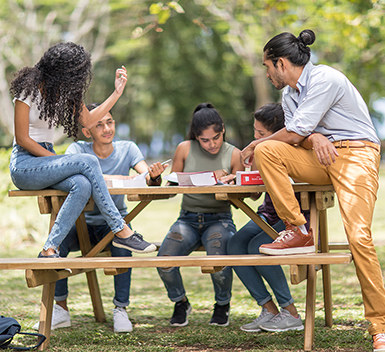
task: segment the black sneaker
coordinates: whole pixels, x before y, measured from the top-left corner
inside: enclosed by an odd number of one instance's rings
[[[136,232],[135,231],[132,235],[126,238],[121,238],[115,235],[112,242],[112,245],[119,248],[123,248],[137,253],[148,253],[152,252],[156,250],[156,246],[155,245],[144,240],[142,235]]]
[[[185,326],[189,323],[187,318],[190,313],[192,309],[192,308],[188,300],[188,299],[184,302],[180,301],[175,303],[173,315],[170,320],[170,325],[173,326]]]
[[[217,302],[214,306],[214,311],[211,319],[209,325],[226,326],[230,325],[229,324],[229,317],[230,305],[229,303],[225,305],[218,305]]]

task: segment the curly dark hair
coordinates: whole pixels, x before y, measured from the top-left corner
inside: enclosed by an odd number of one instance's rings
[[[15,77],[11,83],[10,92],[14,97],[23,99],[31,95],[32,101],[37,104],[40,111],[40,119],[48,122],[49,127],[64,126],[64,131],[68,137],[77,137],[79,118],[82,111],[84,96],[90,84],[92,78],[91,67],[91,54],[85,50],[83,46],[70,42],[55,44],[46,51],[38,63],[33,67],[25,67],[16,73]]]

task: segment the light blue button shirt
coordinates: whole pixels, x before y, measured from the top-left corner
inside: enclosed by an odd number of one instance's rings
[[[287,130],[298,134],[305,137],[314,132],[320,133],[324,135],[332,142],[342,140],[367,140],[379,144],[380,142],[371,119],[367,106],[359,92],[347,78],[340,72],[328,66],[322,65],[313,65],[310,61],[304,68],[296,86],[298,91],[288,86],[284,90],[282,97],[282,105],[285,116],[285,125]]]

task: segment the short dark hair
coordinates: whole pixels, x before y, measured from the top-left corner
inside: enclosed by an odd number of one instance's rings
[[[195,108],[193,114],[189,130],[187,137],[190,140],[195,140],[201,135],[203,131],[212,126],[215,132],[221,132],[224,127],[224,123],[222,118],[219,113],[214,107],[211,103],[201,103]]]
[[[277,35],[268,41],[263,50],[266,54],[266,59],[271,60],[275,67],[279,58],[282,57],[289,59],[292,64],[296,66],[304,66],[309,62],[310,58],[310,49],[308,46],[314,43],[315,39],[316,39],[315,34],[312,30],[308,29],[302,31],[298,37],[296,37],[292,34],[287,32],[282,33]]]
[[[277,103],[268,103],[255,111],[254,116],[255,120],[259,121],[268,131],[274,133],[283,128],[284,126],[284,113],[281,104]]]
[[[91,103],[86,106],[89,111],[91,111],[101,105],[100,103]],[[111,110],[107,111],[112,115],[112,114]]]

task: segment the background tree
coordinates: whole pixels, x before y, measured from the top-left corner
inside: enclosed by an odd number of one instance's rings
[[[58,40],[72,40],[82,44],[93,53],[94,77],[86,102],[101,101],[114,89],[111,73],[123,63],[129,71],[129,80],[124,95],[114,109],[114,115],[121,127],[117,132],[120,137],[133,139],[154,157],[161,153],[172,153],[176,145],[185,135],[193,108],[200,102],[209,101],[220,110],[226,122],[228,140],[241,148],[252,138],[252,110],[268,102],[280,100],[280,92],[276,91],[268,81],[262,64],[262,49],[267,40],[279,32],[289,31],[295,34],[306,28],[312,28],[318,37],[312,48],[312,61],[331,65],[345,73],[357,87],[370,107],[374,100],[385,95],[383,82],[385,77],[384,52],[384,18],[385,0],[210,0],[183,0],[167,2],[112,0],[8,0],[0,0],[0,97],[3,109],[0,119],[0,126],[7,139],[3,144],[10,144],[12,137],[12,105],[8,90],[11,72],[36,62],[44,50]]]

